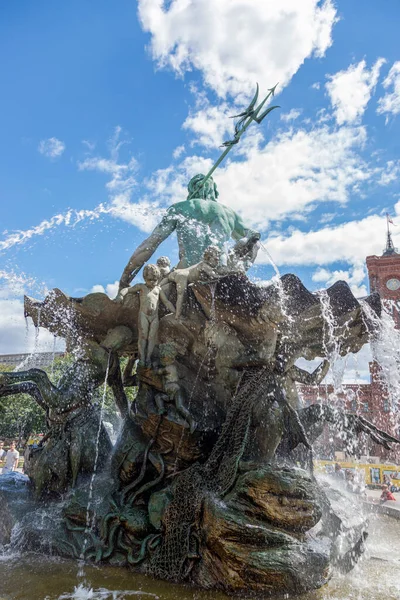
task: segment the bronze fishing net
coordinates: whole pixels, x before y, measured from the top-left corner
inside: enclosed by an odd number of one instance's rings
[[[158,578],[181,581],[187,578],[196,559],[201,558],[198,554],[198,527],[203,501],[208,494],[222,497],[230,490],[236,479],[238,466],[245,450],[249,434],[254,403],[263,401],[271,390],[270,382],[271,374],[264,368],[249,377],[240,387],[230,406],[220,435],[208,459],[203,465],[195,464],[179,475],[171,486],[173,497],[163,516],[163,529],[161,542],[150,559],[149,572]]]

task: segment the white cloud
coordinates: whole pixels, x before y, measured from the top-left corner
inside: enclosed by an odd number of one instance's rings
[[[254,144],[248,148],[246,160],[239,162],[231,162],[218,172],[216,178],[221,192],[220,201],[228,205],[241,214],[253,226],[264,229],[270,221],[296,215],[303,215],[314,208],[316,203],[331,202],[346,203],[351,192],[372,176],[371,170],[360,157],[358,153],[365,143],[366,135],[364,128],[350,128],[344,127],[338,130],[330,130],[326,125],[309,131],[304,129],[290,130],[282,133],[267,145]]]
[[[359,267],[363,264],[367,255],[381,255],[385,244],[386,222],[386,216],[371,215],[358,221],[352,221],[339,225],[328,227],[315,231],[303,232],[297,229],[293,231],[287,237],[281,236],[271,237],[263,242],[277,265],[316,265],[325,266],[340,261]],[[394,207],[396,215],[394,223],[400,225],[400,201]],[[399,246],[400,240],[400,234],[394,229],[392,233],[394,244]],[[268,264],[268,258],[261,251],[258,256],[258,262]]]
[[[337,213],[325,213],[323,214],[322,214],[319,220],[319,224],[325,224],[330,222],[335,218],[336,214]]]
[[[104,286],[100,284],[95,284],[90,291],[92,293],[105,293],[112,299],[116,297],[118,292],[119,286],[119,281],[117,280],[113,283],[108,283],[104,289]]]
[[[353,267],[347,270],[338,270],[330,271],[324,268],[317,269],[312,276],[312,280],[316,282],[324,283],[324,287],[328,287],[339,281],[345,281],[349,285],[352,292],[356,297],[365,297],[368,293],[364,282],[366,275],[365,265],[361,264]]]
[[[137,183],[135,176],[137,169],[137,160],[132,157],[128,163],[118,164],[115,160],[98,157],[92,157],[86,159],[78,165],[79,170],[96,170],[111,175],[111,179],[106,185],[110,192],[115,193],[126,193],[130,194]]]
[[[205,99],[201,108],[197,103],[198,110],[190,112],[183,125],[183,129],[189,130],[196,135],[195,143],[201,144],[206,148],[218,148],[227,138],[231,138],[233,134],[234,128],[232,119],[233,109],[225,103],[219,105],[213,106]]]
[[[186,156],[179,164],[155,171],[146,183],[150,196],[156,199],[155,202],[160,206],[167,206],[174,202],[183,201],[187,196],[187,185],[191,177],[198,173],[205,173],[212,167],[212,160],[196,155]]]
[[[243,93],[248,94],[256,81],[273,86],[278,80],[283,88],[307,58],[314,56],[321,57],[332,42],[331,32],[336,19],[336,10],[331,0],[322,3],[317,0],[282,0],[278,4],[272,0],[204,0],[200,2],[174,0],[166,7],[162,0],[139,0],[139,16],[143,29],[151,34],[151,53],[161,67],[170,67],[179,75],[194,68],[202,72],[205,83],[221,97]]]
[[[122,219],[134,225],[147,232],[152,230],[163,214],[159,201],[151,201],[145,198],[135,202],[130,201],[137,184],[136,175],[138,167],[136,159],[132,157],[126,162],[121,162],[118,157],[121,146],[127,142],[120,140],[121,128],[117,126],[109,143],[110,149],[110,157],[88,157],[77,165],[81,171],[94,170],[104,173],[110,177],[106,184],[110,199],[110,204],[100,204],[92,210],[86,209],[77,210],[73,209],[55,215],[26,230],[19,230],[10,232],[6,231],[3,238],[0,242],[0,252],[4,252],[18,245],[22,245],[34,238],[50,232],[55,228],[61,226],[74,227],[84,220],[96,221],[103,215],[108,215]]]
[[[38,151],[43,155],[47,157],[52,159],[60,157],[63,153],[65,149],[65,143],[61,141],[54,137],[52,137],[44,140],[41,140],[38,146]]]
[[[27,326],[24,317],[24,309],[22,300],[18,299],[0,299],[0,354],[30,353],[35,351],[42,352],[52,352],[54,343],[54,336],[44,329],[40,328],[38,337],[36,338],[37,334],[32,324]],[[60,339],[57,346],[57,351],[63,348],[63,341]]]
[[[386,166],[382,169],[381,174],[378,181],[378,184],[384,186],[389,185],[394,182],[398,180],[400,173],[400,160],[395,161],[391,160],[386,162]]]
[[[319,90],[320,88],[320,82],[316,82],[312,84],[311,87],[311,88],[315,90]]]
[[[88,140],[82,140],[82,144],[87,148],[89,152],[91,152],[95,149],[96,145],[97,144]]]
[[[33,326],[30,319],[26,322],[24,316],[24,308],[22,298],[25,291],[25,286],[31,287],[34,282],[23,275],[18,275],[1,271],[0,274],[0,354],[31,353],[35,351],[42,352],[51,352],[54,348],[54,336],[42,328],[37,332]],[[56,345],[56,351],[65,349],[63,340],[58,339]]]
[[[224,142],[233,138],[235,129],[235,124],[249,103],[248,98],[242,95],[234,99],[233,103],[221,102],[215,105],[210,102],[205,92],[201,90],[195,85],[191,84],[190,89],[195,99],[195,103],[194,107],[190,109],[189,114],[184,122],[182,127],[194,136],[190,143],[191,146],[200,145],[208,149],[219,149]],[[255,138],[262,140],[264,138],[260,129],[253,126],[247,131],[244,139],[242,139],[240,145],[235,147],[235,152],[236,156],[246,154],[246,146],[254,144]],[[288,120],[296,117],[296,110],[294,110]],[[259,97],[264,98],[262,91]]]
[[[331,276],[331,272],[328,270],[324,268],[318,268],[314,273],[312,276],[312,280],[319,283],[328,281]]]
[[[325,84],[339,125],[346,123],[359,123],[378,81],[380,70],[386,60],[379,58],[369,71],[367,68],[365,59],[356,64],[351,64],[347,70],[340,71],[333,75],[328,76],[329,81]]]
[[[131,157],[127,162],[120,162],[119,154],[122,147],[130,142],[121,138],[122,134],[122,127],[116,126],[112,135],[107,144],[109,148],[109,157],[91,156],[78,163],[78,169],[82,171],[89,170],[98,171],[111,176],[111,180],[105,186],[114,194],[121,193],[130,195],[133,189],[137,184],[135,176],[138,169],[138,164],[135,158]]]
[[[135,158],[131,157],[126,162],[120,161],[120,148],[129,141],[121,140],[122,129],[118,125],[109,141],[110,157],[99,156],[89,157],[78,163],[78,169],[82,171],[97,171],[111,176],[110,180],[105,184],[109,194],[110,202],[106,212],[114,217],[122,219],[134,225],[147,232],[152,230],[158,221],[162,212],[157,201],[153,202],[144,198],[131,203],[132,196],[137,186],[137,178],[138,164]]]
[[[288,122],[292,121],[296,119],[301,115],[302,111],[301,109],[292,109],[287,113],[283,113],[280,115],[280,119],[286,122]]]
[[[175,159],[179,159],[185,151],[185,146],[183,145],[179,145],[181,146],[176,147],[173,152],[173,158]]]
[[[112,195],[119,194],[124,194],[128,197],[130,197],[134,188],[137,184],[136,177],[138,166],[136,159],[132,157],[126,162],[120,162],[119,157],[119,153],[122,146],[128,142],[120,139],[122,128],[117,125],[111,138],[108,142],[110,152],[110,156],[106,158],[101,156],[89,157],[78,163],[78,169],[82,171],[89,170],[98,171],[112,176],[106,186]]]
[[[392,66],[387,76],[383,82],[383,87],[386,89],[393,87],[393,91],[387,93],[379,99],[377,113],[380,114],[396,115],[400,113],[400,61],[396,61]]]

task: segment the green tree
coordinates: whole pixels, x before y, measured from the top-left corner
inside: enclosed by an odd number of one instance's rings
[[[28,439],[31,434],[45,432],[47,429],[45,412],[32,397],[26,394],[15,394],[17,395],[0,398],[0,438],[15,438],[20,446],[22,441]],[[103,409],[103,420],[112,424],[115,432],[119,429],[121,418],[115,403],[113,394],[110,388],[106,386]],[[74,360],[71,354],[55,359],[52,365],[44,368],[52,382],[56,385],[65,371],[72,367]],[[104,387],[100,386],[93,395],[93,402],[102,403]],[[126,388],[128,399],[131,403],[136,396],[137,388]],[[13,367],[2,367],[1,371],[11,371]],[[122,359],[121,366],[125,367],[126,359]]]
[[[0,438],[14,438],[18,441],[17,445],[20,446],[21,440],[28,437],[32,432],[43,432],[46,428],[45,412],[28,394],[17,394],[13,396],[0,397]],[[13,369],[1,367],[3,371],[10,371]]]

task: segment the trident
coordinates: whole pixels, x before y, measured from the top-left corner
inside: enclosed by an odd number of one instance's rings
[[[260,124],[269,113],[276,108],[280,108],[278,105],[272,106],[268,108],[261,113],[261,111],[266,102],[273,95],[278,84],[268,90],[269,92],[262,102],[257,107],[255,106],[258,99],[259,91],[259,86],[257,82],[255,96],[254,97],[245,111],[230,118],[241,118],[235,125],[235,131],[233,139],[223,143],[222,146],[227,147],[203,179],[199,183],[188,197],[188,200],[192,198],[204,185],[227,155],[233,146],[239,142],[241,137],[253,121],[254,121]]]

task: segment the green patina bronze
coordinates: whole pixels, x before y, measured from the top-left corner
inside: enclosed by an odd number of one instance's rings
[[[185,201],[174,204],[169,210],[160,226],[168,229],[172,227],[176,230],[180,253],[180,268],[196,264],[202,259],[205,249],[212,244],[222,249],[231,238],[236,240],[257,233],[245,225],[241,217],[232,209],[217,202],[217,188],[212,178],[209,178],[205,185],[201,187],[196,198],[190,198]],[[189,183],[189,197],[191,189],[197,182],[202,180],[204,176],[200,174],[192,178]]]
[[[232,239],[237,240],[253,236],[256,240],[260,237],[258,233],[245,225],[241,217],[232,209],[217,202],[218,193],[216,184],[210,176],[202,186],[198,185],[205,180],[205,175],[199,174],[191,179],[188,186],[189,195],[186,200],[172,205],[159,224],[134,252],[125,268],[120,281],[120,289],[127,287],[145,263],[149,260],[160,244],[176,231],[178,241],[180,262],[177,268],[183,268],[200,262],[207,247],[214,245],[223,250],[227,242]],[[195,189],[197,197],[191,197]]]
[[[128,286],[143,266],[151,257],[161,243],[176,231],[178,240],[180,261],[178,268],[188,267],[201,261],[205,250],[209,245],[214,245],[224,250],[227,242],[232,238],[236,240],[252,237],[255,243],[260,237],[258,233],[245,226],[240,216],[231,209],[217,202],[218,194],[217,187],[211,176],[225,158],[233,146],[239,142],[241,137],[253,122],[260,124],[267,115],[278,106],[273,106],[262,110],[268,99],[274,95],[276,85],[270,89],[266,97],[256,107],[259,91],[259,87],[257,83],[256,92],[251,102],[245,111],[234,116],[240,118],[235,126],[235,131],[233,139],[222,143],[226,148],[210,170],[206,175],[198,174],[191,179],[188,186],[189,195],[186,201],[176,203],[169,208],[166,215],[152,233],[135,251],[124,270],[120,280],[120,290]]]

